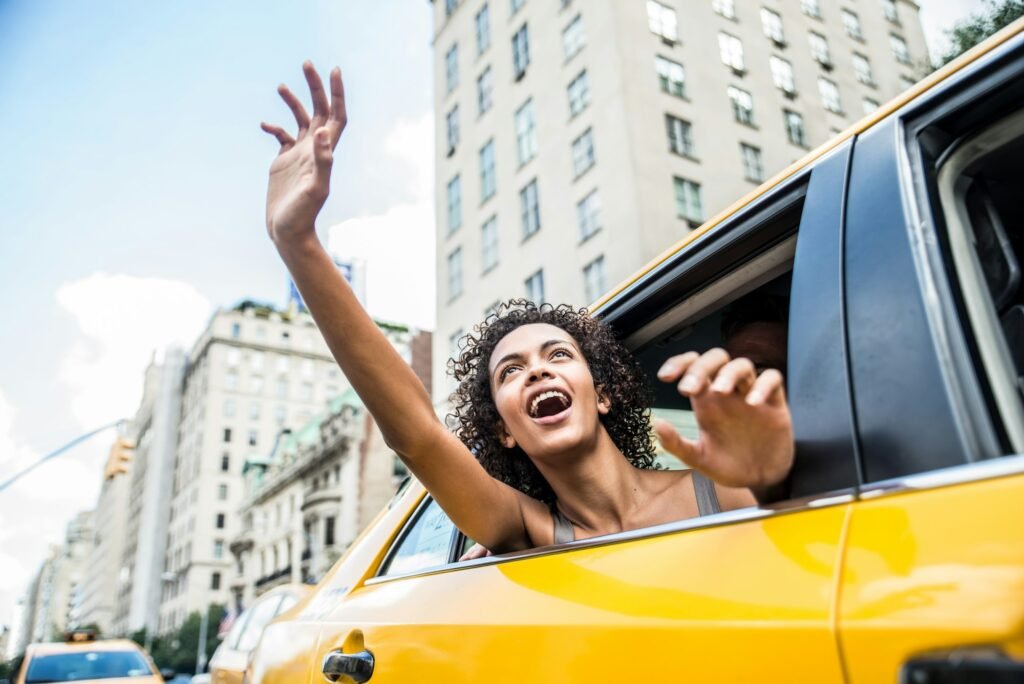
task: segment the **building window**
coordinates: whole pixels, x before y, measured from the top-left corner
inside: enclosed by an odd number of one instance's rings
[[[446,94],[450,93],[458,86],[458,45],[454,43],[447,53],[445,58],[446,72]]]
[[[911,64],[911,59],[907,44],[901,36],[894,34],[890,34],[890,44],[893,54],[897,60],[905,64]]]
[[[214,559],[222,559],[224,552],[224,542],[221,540],[214,540],[213,555]]]
[[[792,95],[796,92],[793,68],[789,61],[773,55],[769,59],[770,68],[772,75],[774,85],[787,94]]]
[[[279,374],[284,374],[288,372],[290,364],[289,363],[289,357],[282,355],[277,357],[276,364],[276,369]]]
[[[655,59],[656,71],[658,76],[660,89],[664,92],[679,97],[685,97],[685,73],[682,65],[666,58],[657,55]]]
[[[287,398],[288,394],[288,383],[287,379],[279,379],[276,384],[276,396],[279,398]]]
[[[726,65],[738,72],[744,71],[744,60],[742,43],[739,38],[723,32],[718,35],[721,61]]]
[[[286,407],[282,406],[277,406],[275,409],[275,421],[277,425],[282,425],[285,423],[287,414]]]
[[[539,211],[539,193],[536,178],[520,190],[520,198],[521,218],[523,234],[524,239],[530,237],[539,230],[541,225]]]
[[[692,222],[701,223],[704,219],[700,185],[692,181],[681,178],[675,176],[674,182],[677,216]]]
[[[712,0],[712,9],[718,14],[729,19],[736,19],[734,0]]]
[[[515,117],[518,162],[521,166],[532,159],[537,153],[537,146],[536,129],[533,103],[531,98],[525,102],[516,112]]]
[[[215,519],[215,525],[216,529],[224,529],[225,525],[225,514],[221,513],[217,513]]]
[[[525,23],[513,36],[512,40],[513,60],[514,73],[516,80],[522,78],[530,62],[529,47],[528,27]]]
[[[224,428],[223,433],[223,443],[231,443],[232,432],[231,428]]]
[[[752,126],[754,125],[753,104],[752,97],[749,92],[745,91],[734,86],[729,86],[727,90],[729,98],[731,102],[735,120],[743,124]]]
[[[597,190],[593,190],[580,201],[577,204],[577,215],[580,233],[580,240],[584,241],[599,231],[602,227],[600,213],[600,201]]]
[[[454,152],[459,141],[459,109],[457,104],[446,114],[446,124],[448,153],[449,155]]]
[[[254,421],[259,419],[261,411],[261,404],[257,402],[251,402],[249,409],[249,419]]]
[[[225,389],[231,391],[236,390],[238,385],[238,377],[237,373],[233,371],[229,371],[225,376]]]
[[[526,298],[538,305],[545,301],[544,287],[543,268],[530,275],[525,281]]]
[[[485,3],[475,17],[477,55],[481,54],[487,50],[491,44],[489,10],[489,6]]]
[[[450,253],[447,258],[448,280],[448,296],[449,300],[456,299],[462,292],[463,283],[462,276],[462,267],[461,246]]]
[[[226,501],[228,497],[228,488],[226,484],[218,484],[218,500],[222,501]]]
[[[234,399],[226,399],[224,403],[223,409],[223,413],[224,417],[229,418],[234,417],[236,410],[236,405]]]
[[[211,584],[210,586],[211,590],[219,590],[221,582],[221,574],[218,572],[213,572],[211,575]]]
[[[481,202],[485,201],[495,194],[496,190],[496,176],[495,163],[494,142],[492,138],[479,150]]]
[[[450,234],[456,231],[461,225],[461,185],[460,176],[456,175],[447,185],[448,232]]]
[[[814,32],[809,32],[809,43],[812,56],[819,64],[827,67],[831,67],[832,63],[828,44],[826,38],[821,34]]]
[[[575,116],[588,106],[590,100],[589,93],[589,78],[586,70],[584,70],[568,85],[568,94],[570,113],[571,116]]]
[[[229,366],[237,366],[240,361],[240,349],[232,347],[227,350],[226,359],[226,364]]]
[[[464,334],[463,329],[459,329],[449,336],[449,354],[452,359],[458,359],[462,349],[462,341]]]
[[[313,392],[314,394],[313,384],[309,382],[303,382],[300,386],[300,394],[299,399],[305,401],[313,401]]]
[[[606,275],[604,258],[603,255],[598,257],[584,267],[583,271],[585,290],[585,296],[588,302],[595,302],[607,289]]]
[[[811,17],[820,19],[821,17],[820,0],[801,0],[801,9],[804,14]]]
[[[453,13],[456,8],[458,4],[458,0],[445,0],[445,5],[446,15],[449,16]]]
[[[592,131],[589,128],[573,141],[572,146],[573,167],[575,176],[579,176],[583,173],[591,168],[596,162],[596,158],[593,141]]]
[[[492,69],[488,66],[480,75],[477,80],[478,112],[481,116],[490,109],[493,103],[493,74]]]
[[[325,523],[325,528],[324,544],[329,547],[335,544],[335,516],[327,516],[324,521]]]
[[[899,22],[897,7],[895,0],[881,0],[882,5],[885,17],[891,22],[898,24]]]
[[[496,216],[491,216],[481,227],[481,240],[482,250],[481,259],[483,272],[487,272],[498,264],[498,242],[497,221]]]
[[[861,25],[857,14],[847,9],[841,9],[841,17],[844,28],[848,36],[857,40],[863,40],[863,34]]]
[[[766,8],[762,8],[760,13],[764,35],[774,43],[781,46],[785,44],[784,34],[782,20],[781,16],[776,12]]]
[[[818,78],[818,87],[823,106],[830,111],[838,113],[842,112],[841,102],[837,85],[830,80],[823,78]]]
[[[249,446],[256,446],[258,437],[258,431],[254,430],[250,430],[248,434],[248,442]]]
[[[226,453],[222,455],[220,467],[222,472],[229,472],[230,468],[230,455]]]
[[[764,180],[764,174],[761,153],[760,149],[743,143],[740,145],[745,177],[746,179],[751,181],[760,182]]]
[[[258,375],[250,376],[250,392],[253,394],[260,394],[263,392],[264,384],[264,378]]]
[[[683,156],[691,157],[695,156],[692,128],[690,123],[674,116],[666,114],[665,120],[669,144],[669,150],[673,153]]]
[[[866,97],[862,99],[862,110],[865,115],[870,114],[879,108],[879,103],[871,98]]]
[[[860,82],[867,85],[873,85],[874,81],[869,61],[866,57],[855,52],[852,57],[852,61],[856,78]]]
[[[796,112],[788,110],[784,110],[784,121],[788,139],[793,144],[802,147],[807,147],[804,123],[802,115]]]
[[[233,323],[231,326],[231,337],[234,339],[239,339],[241,335],[241,327],[239,323]]]
[[[654,0],[647,0],[647,11],[649,27],[651,32],[659,36],[665,41],[670,43],[674,43],[678,41],[678,25],[677,16],[675,10]]]
[[[577,54],[585,45],[585,33],[581,15],[577,15],[564,30],[562,35],[565,60],[567,61]]]

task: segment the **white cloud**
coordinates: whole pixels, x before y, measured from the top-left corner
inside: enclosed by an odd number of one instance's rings
[[[65,383],[72,412],[81,433],[133,413],[141,396],[144,372],[153,352],[174,343],[189,348],[207,323],[213,307],[194,287],[182,282],[114,274],[97,273],[58,287],[56,301],[73,317],[79,331],[60,367],[59,378]],[[63,541],[66,524],[77,512],[94,507],[98,495],[102,468],[114,434],[101,434],[35,469],[0,495],[0,625],[9,623],[17,600],[44,557],[49,545]],[[44,453],[29,446],[18,436],[16,410],[0,392],[0,472],[10,475],[40,458]],[[61,444],[45,444],[46,450],[58,448]],[[56,434],[67,434],[70,430],[60,429]]]
[[[417,120],[400,122],[384,142],[384,152],[406,164],[413,187],[415,202],[390,208],[383,214],[351,218],[331,227],[328,234],[328,247],[332,254],[342,257],[358,257],[367,261],[367,307],[375,317],[410,324],[420,328],[433,329],[435,322],[435,241],[433,195],[433,117],[428,114]]]

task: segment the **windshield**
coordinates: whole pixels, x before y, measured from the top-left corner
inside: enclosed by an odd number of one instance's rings
[[[149,665],[138,651],[86,651],[70,653],[38,656],[31,659],[25,680],[25,684],[39,684],[50,682],[145,676],[152,674]]]

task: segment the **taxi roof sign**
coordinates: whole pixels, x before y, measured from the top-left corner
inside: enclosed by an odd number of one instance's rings
[[[65,642],[77,643],[95,641],[96,639],[96,631],[92,629],[75,629],[66,631],[64,637]]]

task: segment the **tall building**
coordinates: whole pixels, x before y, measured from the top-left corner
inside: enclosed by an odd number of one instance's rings
[[[341,393],[342,377],[310,315],[299,311],[278,311],[272,307],[246,301],[231,309],[217,311],[193,348],[184,378],[173,477],[163,485],[171,490],[170,513],[163,570],[158,632],[177,628],[191,612],[202,610],[212,603],[229,604],[227,574],[232,563],[227,543],[239,533],[237,513],[243,498],[242,466],[247,459],[268,451],[285,426],[304,424],[332,397]]]
[[[434,3],[438,321],[434,342],[434,399],[443,399],[452,386],[444,378],[444,360],[453,354],[456,341],[500,301],[513,297],[585,306],[704,221],[807,152],[914,83],[921,76],[927,53],[916,4],[911,0],[766,0],[757,4],[727,0],[575,0],[445,0]]]
[[[123,578],[120,577],[121,559],[126,533],[129,484],[128,478],[120,475],[108,477],[105,472],[94,512],[94,533],[91,547],[87,551],[75,618],[75,626],[94,625],[99,627],[101,634],[112,634],[119,586]]]
[[[129,473],[114,480],[127,489],[126,499],[122,505],[121,517],[110,523],[124,526],[123,541],[114,560],[117,595],[114,619],[114,633],[128,634],[145,628],[149,637],[157,632],[171,500],[171,489],[167,484],[173,481],[182,388],[187,359],[183,350],[171,347],[153,357],[145,372],[143,397],[131,423],[129,432],[136,445]]]
[[[30,584],[24,600],[19,648],[29,643],[54,640],[70,626],[74,626],[77,621],[81,596],[80,590],[93,541],[93,511],[79,512],[68,524],[63,545],[52,545],[48,555]]]
[[[354,390],[350,386],[308,422],[282,436],[266,454],[245,462],[246,494],[239,514],[242,521],[240,532],[229,545],[236,562],[229,584],[235,598],[233,608],[249,606],[252,598],[283,582],[317,582],[394,494],[397,483],[404,475],[406,470],[393,451],[384,443],[383,436]],[[430,333],[387,324],[379,324],[391,343],[422,380],[429,382],[430,364]]]

